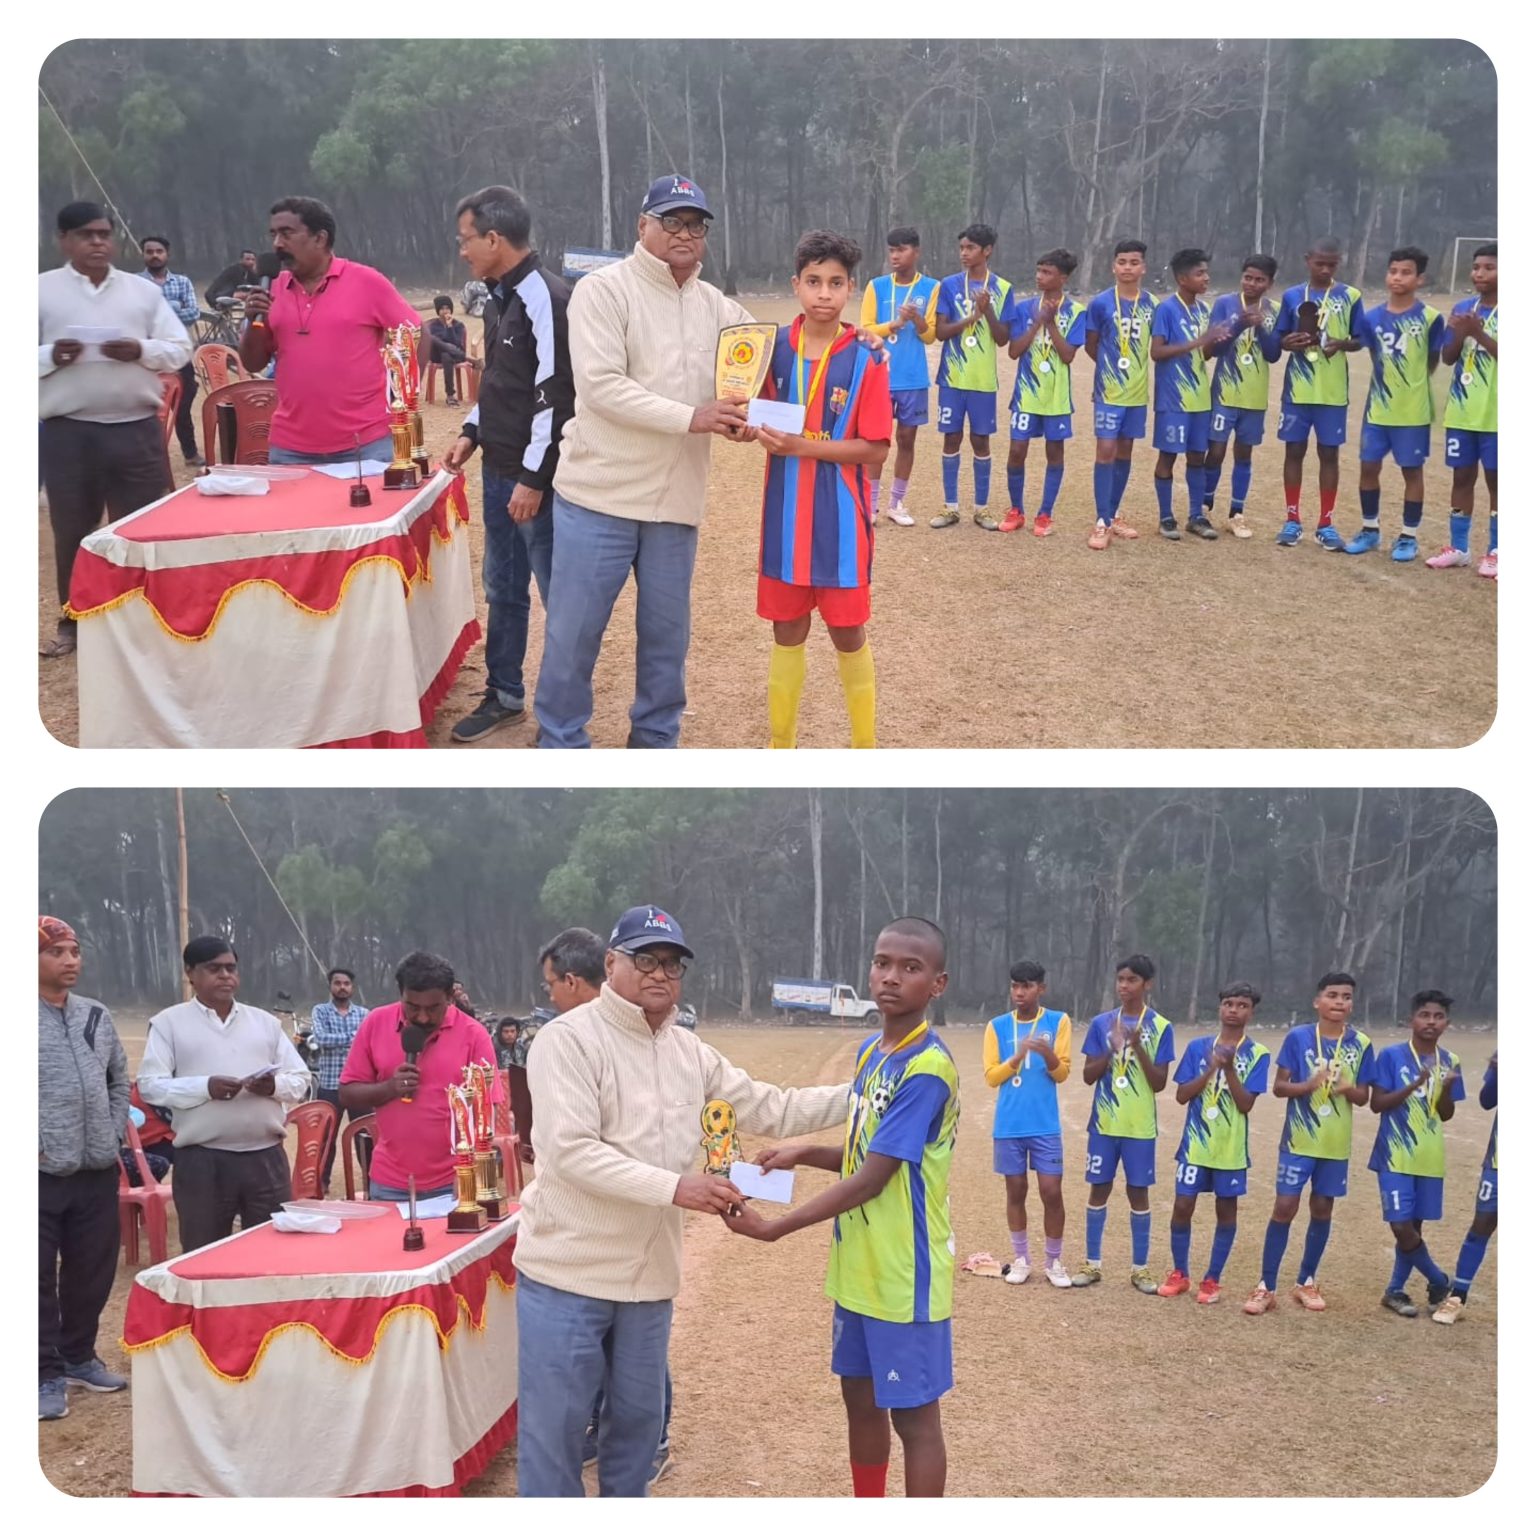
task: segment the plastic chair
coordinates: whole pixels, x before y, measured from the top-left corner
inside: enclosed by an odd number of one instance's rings
[[[338,1115],[334,1106],[325,1100],[312,1100],[295,1106],[286,1117],[286,1123],[297,1128],[299,1133],[298,1146],[292,1169],[292,1194],[294,1199],[323,1199],[327,1193],[321,1186],[321,1175],[335,1139]]]
[[[532,1126],[532,1105],[526,1067],[511,1065],[506,1070],[509,1103],[513,1128],[517,1136],[521,1161],[532,1165],[534,1158],[531,1134]],[[521,1172],[518,1179],[521,1185]]]
[[[162,430],[162,443],[167,491],[175,487],[170,458],[170,443],[174,434],[183,391],[183,383],[178,372],[161,373],[161,401],[157,414]]]
[[[194,368],[206,394],[225,387],[229,384],[248,380],[249,376],[241,364],[238,351],[224,343],[209,343],[196,348],[193,357]]]
[[[469,361],[453,365],[458,403],[473,404],[478,398],[479,370]],[[444,371],[444,365],[434,362],[428,365],[424,383],[424,395],[427,403],[435,403],[436,377]]]
[[[508,1194],[515,1199],[520,1194],[524,1183],[523,1174],[523,1156],[519,1137],[514,1130],[508,1104],[504,1102],[494,1105],[494,1128],[493,1142],[501,1151],[503,1166],[508,1183]]]
[[[218,405],[231,402],[236,408],[237,428],[235,453],[232,462],[238,464],[264,464],[268,462],[268,443],[271,421],[277,405],[277,387],[268,380],[243,380],[212,391],[204,397],[201,409],[204,458],[211,465],[220,462],[217,455],[218,439],[217,433]]]
[[[132,1153],[141,1182],[137,1189],[129,1183],[127,1172],[119,1161],[119,1207],[121,1243],[127,1263],[134,1268],[140,1265],[140,1223],[148,1234],[151,1264],[164,1263],[168,1257],[168,1212],[172,1197],[171,1188],[157,1183],[146,1159],[137,1129],[130,1120],[126,1128],[126,1143]]]
[[[350,1201],[368,1198],[368,1180],[371,1149],[376,1139],[376,1115],[370,1114],[349,1121],[341,1131],[340,1146],[345,1185],[345,1198]],[[362,1192],[359,1196],[357,1179],[354,1170],[354,1157],[355,1143],[360,1133],[364,1136],[367,1153],[359,1149],[356,1153],[362,1176]]]

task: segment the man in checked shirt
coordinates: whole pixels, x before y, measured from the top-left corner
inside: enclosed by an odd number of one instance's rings
[[[337,1114],[337,1131],[321,1177],[321,1189],[328,1191],[337,1143],[340,1138],[340,1077],[353,1041],[366,1013],[363,1007],[354,1003],[355,977],[349,969],[338,967],[329,972],[330,999],[312,1009],[310,1039],[315,1048],[318,1097],[335,1107]],[[358,1111],[348,1110],[347,1120],[356,1118]]]
[[[200,312],[193,286],[188,278],[169,269],[170,243],[166,236],[145,236],[140,245],[145,265],[143,276],[159,286],[172,311],[189,331],[198,321]],[[186,464],[191,468],[202,465],[192,414],[192,404],[198,387],[193,363],[189,362],[179,370],[183,388],[176,423],[177,438]]]

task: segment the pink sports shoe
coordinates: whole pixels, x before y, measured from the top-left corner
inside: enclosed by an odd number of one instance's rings
[[[1498,552],[1495,550],[1488,553],[1479,564],[1477,571],[1478,576],[1496,580],[1498,575]]]
[[[1436,554],[1427,558],[1425,564],[1432,569],[1444,569],[1464,567],[1470,565],[1470,554],[1466,551],[1457,549],[1451,546],[1445,546]]]

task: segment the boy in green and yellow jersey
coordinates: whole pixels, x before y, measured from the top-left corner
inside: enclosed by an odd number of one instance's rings
[[[1251,485],[1253,448],[1263,441],[1269,400],[1270,366],[1261,346],[1261,337],[1274,328],[1280,301],[1267,297],[1278,267],[1274,257],[1256,253],[1244,259],[1239,292],[1218,297],[1212,308],[1212,324],[1229,333],[1214,349],[1215,367],[1212,382],[1213,404],[1209,447],[1206,456],[1204,505],[1207,515],[1213,512],[1228,440],[1235,438],[1231,501],[1227,527],[1234,536],[1244,540],[1252,536],[1244,517],[1247,496]]]
[[[1453,471],[1450,523],[1451,544],[1425,564],[1436,569],[1469,564],[1470,529],[1479,464],[1483,468],[1489,495],[1489,550],[1477,569],[1480,576],[1497,579],[1497,464],[1498,290],[1496,244],[1486,244],[1474,251],[1471,273],[1475,296],[1455,305],[1448,320],[1442,362],[1454,369],[1445,411],[1446,461]]]

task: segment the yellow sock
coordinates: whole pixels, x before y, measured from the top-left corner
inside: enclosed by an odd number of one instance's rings
[[[770,660],[768,688],[768,708],[772,747],[776,749],[793,749],[796,745],[798,712],[806,673],[806,646],[787,647],[774,643]]]
[[[871,648],[867,643],[854,653],[837,652],[837,659],[851,726],[851,747],[856,748],[875,748],[875,673]]]

